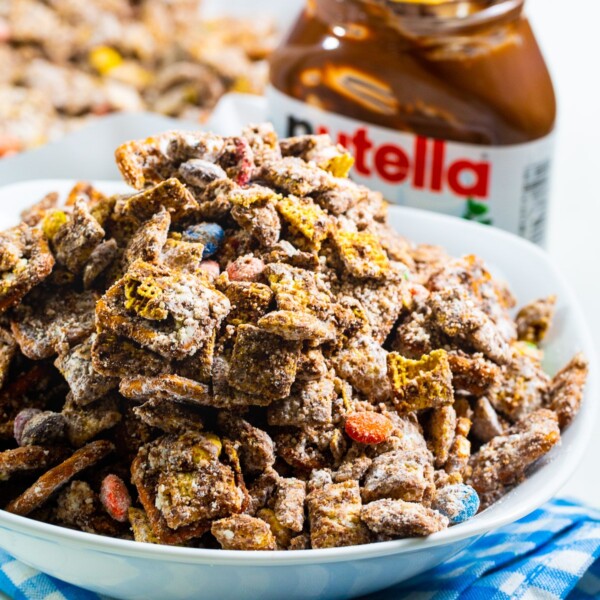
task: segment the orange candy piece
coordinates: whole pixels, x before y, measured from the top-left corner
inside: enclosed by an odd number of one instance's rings
[[[391,435],[394,427],[392,422],[388,418],[381,414],[373,412],[359,412],[351,414],[346,420],[345,429],[348,436],[353,440],[359,443],[366,444],[379,444],[387,440]]]

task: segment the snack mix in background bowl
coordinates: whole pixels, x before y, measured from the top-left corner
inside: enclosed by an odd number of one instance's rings
[[[41,145],[85,124],[92,118],[114,112],[150,111],[200,122],[206,118],[221,96],[228,91],[262,94],[268,75],[266,59],[277,42],[277,26],[267,11],[258,10],[254,15],[228,16],[211,8],[214,2],[191,0],[168,1],[164,0],[90,0],[83,2],[68,0],[12,0],[0,4],[0,62],[3,68],[0,77],[0,156],[6,156]],[[205,8],[210,10],[210,17],[204,18]]]
[[[534,301],[510,316],[516,302],[506,284],[491,276],[478,256],[451,257],[441,247],[412,243],[391,229],[382,196],[346,178],[354,159],[325,135],[278,139],[270,125],[257,125],[229,138],[201,132],[170,132],[125,144],[116,150],[117,163],[132,193],[107,196],[89,184],[77,183],[62,205],[52,192],[22,214],[22,224],[1,233],[0,342],[1,420],[0,495],[5,511],[68,528],[128,540],[203,549],[248,550],[318,550],[434,534],[472,518],[520,483],[535,463],[557,445],[579,410],[588,369],[585,356],[578,354],[552,378],[543,371],[540,345],[553,320],[554,296]]]

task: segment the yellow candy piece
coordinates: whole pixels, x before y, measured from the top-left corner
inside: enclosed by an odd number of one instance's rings
[[[119,53],[113,48],[106,46],[99,46],[92,50],[89,55],[89,63],[102,75],[107,75],[109,72],[123,63],[123,59]]]

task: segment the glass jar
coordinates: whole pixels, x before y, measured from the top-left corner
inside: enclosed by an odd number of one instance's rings
[[[329,133],[356,155],[353,178],[383,193],[392,202],[439,211],[502,227],[539,243],[544,240],[556,105],[551,78],[523,9],[523,0],[309,0],[293,29],[271,59],[270,115],[280,134]]]

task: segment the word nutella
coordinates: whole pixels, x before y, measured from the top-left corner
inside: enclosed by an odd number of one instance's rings
[[[479,2],[368,0],[310,0],[289,36],[271,58],[271,84],[268,94],[271,119],[281,136],[327,133],[356,156],[351,178],[382,192],[390,202],[441,212],[500,227],[539,243],[544,241],[553,150],[553,132],[556,115],[555,93],[542,56],[518,0]]]
[[[489,195],[490,170],[491,164],[487,161],[476,162],[465,158],[447,163],[446,158],[446,142],[417,136],[412,139],[410,147],[404,147],[398,143],[390,142],[379,145],[369,137],[369,128],[361,126],[351,133],[340,132],[332,138],[353,153],[355,160],[354,170],[360,175],[367,177],[377,176],[387,183],[394,184],[406,183],[415,189],[436,192],[448,191],[458,196],[486,199]],[[287,137],[305,134],[331,134],[330,129],[322,124],[315,129],[307,122],[288,116]],[[470,184],[462,183],[467,172],[472,175]]]

